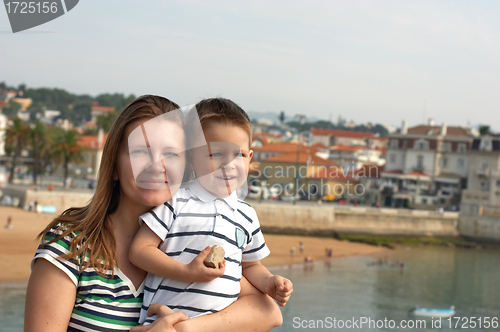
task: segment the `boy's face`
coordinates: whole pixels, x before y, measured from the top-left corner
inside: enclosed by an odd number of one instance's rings
[[[208,149],[201,149],[199,153],[194,153],[192,157],[193,165],[198,180],[202,186],[214,196],[220,198],[228,197],[233,191],[241,187],[246,181],[248,173],[249,165],[253,152],[249,148],[250,143],[248,135],[244,129],[234,125],[212,124],[204,129],[204,133],[205,139],[208,145]]]

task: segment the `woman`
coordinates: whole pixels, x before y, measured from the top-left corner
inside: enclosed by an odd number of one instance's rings
[[[138,186],[134,178],[128,145],[128,136],[136,128],[151,119],[179,108],[176,104],[164,98],[155,96],[143,96],[134,101],[121,113],[110,130],[104,149],[99,172],[99,179],[94,196],[87,206],[80,208],[70,208],[57,218],[40,234],[45,244],[40,246],[32,263],[32,273],[27,288],[24,331],[105,331],[128,330],[136,324],[142,299],[143,285],[146,273],[130,263],[128,257],[130,243],[139,228],[138,218],[142,214],[170,199],[171,195],[169,188],[148,189]],[[270,298],[258,291],[242,278],[242,289],[239,299],[223,311],[187,320],[175,325],[176,331],[266,331],[280,324],[282,319],[279,309]],[[160,318],[157,324],[134,329],[161,331],[177,321],[181,321],[186,317],[177,314],[174,319],[168,317],[171,312],[167,307],[154,307]],[[181,120],[173,116],[177,126],[168,127],[178,135],[165,134],[169,142],[174,136],[178,138],[181,131]],[[156,163],[147,170],[159,178],[165,174],[163,168]]]

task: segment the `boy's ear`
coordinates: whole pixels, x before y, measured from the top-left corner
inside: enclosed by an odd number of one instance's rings
[[[253,156],[253,150],[249,150],[249,160],[251,160]]]

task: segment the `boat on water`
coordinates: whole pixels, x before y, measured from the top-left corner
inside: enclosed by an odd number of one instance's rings
[[[452,306],[448,309],[425,308],[421,308],[417,306],[409,311],[409,312],[415,316],[424,317],[441,317],[445,318],[454,316],[455,314],[455,308],[456,307]]]

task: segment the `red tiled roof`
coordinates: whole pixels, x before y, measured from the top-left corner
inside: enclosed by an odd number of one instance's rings
[[[421,176],[426,176],[428,177],[429,175],[423,172],[419,171],[412,171],[414,172],[405,173],[405,175]]]
[[[265,138],[252,136],[252,142],[257,141],[255,140],[259,140],[262,144],[264,146],[268,145],[269,144],[270,144]],[[252,148],[253,150],[253,147]]]
[[[347,171],[345,175],[343,171],[341,168],[326,169],[328,168],[321,168],[316,172],[314,173],[309,175],[308,178],[329,179],[334,180],[357,181],[357,180],[347,175]]]
[[[271,162],[292,163],[306,164],[309,163],[309,165],[317,165],[332,166],[339,167],[339,165],[332,161],[321,158],[313,154],[299,153],[299,160],[297,161],[297,152],[292,152],[290,153],[286,153],[266,158],[261,161]]]
[[[311,128],[310,131],[313,135],[320,136],[324,136],[333,135],[339,137],[360,138],[370,138],[374,139],[379,137],[374,134],[370,132],[354,131],[347,130],[325,129]]]
[[[328,147],[324,145],[323,144],[318,142],[319,143],[315,143],[310,146],[318,149],[326,149],[327,151]]]
[[[425,135],[441,135],[441,126],[436,126],[420,125],[414,127],[408,128],[408,134]],[[460,127],[455,127],[449,126],[451,127],[447,127],[446,136],[460,136],[469,137],[467,129]]]
[[[308,152],[313,154],[318,151],[315,147],[303,145],[302,143],[298,149],[298,147],[296,143],[281,142],[283,143],[268,144],[262,147],[254,147],[251,149],[255,152],[277,152],[288,153],[295,152],[295,154],[299,148],[301,155]]]
[[[96,150],[97,148],[97,135],[83,135],[78,138],[77,144],[81,146],[85,146],[87,149]],[[108,135],[106,132],[103,136],[103,140],[101,148],[102,150],[104,147],[104,145]]]
[[[253,133],[253,136],[257,138],[257,137],[268,138],[281,138],[283,135],[279,133],[272,133],[264,132],[260,132],[258,133]]]
[[[115,110],[115,108],[113,107],[103,106],[97,105],[95,105],[91,107],[91,111],[111,112],[114,112]]]

